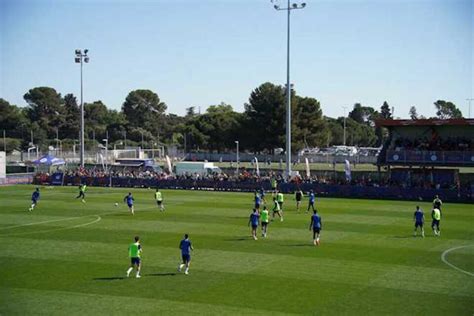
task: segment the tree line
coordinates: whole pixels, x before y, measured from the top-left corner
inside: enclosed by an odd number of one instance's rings
[[[142,146],[148,148],[159,145],[174,145],[187,151],[219,151],[234,150],[237,139],[242,150],[271,153],[275,148],[285,148],[285,134],[286,87],[267,82],[252,90],[243,112],[236,112],[231,105],[223,103],[209,106],[205,113],[196,113],[196,107],[188,107],[184,116],[166,113],[167,106],[154,91],[142,89],[131,91],[124,100],[120,111],[110,109],[100,100],[84,104],[85,120],[85,142],[87,150],[96,148],[106,137],[112,147],[123,148],[130,146]],[[80,109],[76,96],[70,93],[63,96],[52,87],[35,87],[23,95],[28,106],[19,108],[0,97],[0,129],[5,130],[7,137],[7,151],[26,150],[32,143],[44,150],[50,146],[54,146],[61,140],[63,150],[68,150],[78,143],[80,128]],[[294,151],[309,147],[323,147],[343,144],[343,135],[344,117],[332,118],[323,115],[319,101],[315,98],[299,96],[293,88],[291,92],[292,112],[292,147]],[[367,147],[381,145],[387,132],[375,126],[374,121],[379,118],[392,119],[392,110],[387,102],[383,102],[379,110],[356,102],[346,118],[346,144]],[[439,118],[459,118],[463,115],[452,102],[439,100],[434,103]],[[412,119],[421,119],[415,107],[411,107],[409,115]],[[3,138],[0,143],[3,149]]]

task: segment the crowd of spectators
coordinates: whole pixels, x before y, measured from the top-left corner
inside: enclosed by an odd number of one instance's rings
[[[115,178],[144,179],[169,180],[190,180],[197,181],[201,180],[206,181],[220,182],[225,181],[249,183],[268,183],[275,179],[279,183],[289,182],[297,184],[309,183],[313,184],[332,185],[348,185],[360,187],[379,187],[386,188],[390,187],[405,188],[444,189],[458,190],[461,188],[470,188],[472,183],[468,182],[462,183],[458,181],[429,181],[426,176],[420,175],[412,176],[407,179],[389,179],[386,175],[380,176],[376,173],[370,173],[350,179],[330,171],[313,174],[309,177],[301,176],[295,176],[291,178],[285,178],[282,172],[265,169],[260,171],[259,175],[257,175],[255,169],[248,169],[242,168],[238,174],[234,171],[228,173],[224,172],[205,175],[201,175],[197,173],[181,175],[169,174],[165,172],[157,172],[150,169],[146,170],[139,168],[129,169],[125,168],[110,171],[108,174],[101,168],[80,168],[76,169],[69,169],[64,171],[65,176],[78,177],[107,178],[111,176]],[[36,178],[44,182],[50,175],[46,173],[37,174]]]

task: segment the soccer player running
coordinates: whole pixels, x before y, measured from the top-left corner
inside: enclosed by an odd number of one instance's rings
[[[253,209],[253,211],[250,216],[249,219],[248,226],[250,226],[251,224],[252,229],[251,233],[254,240],[257,240],[257,230],[259,222],[260,215],[257,209]]]
[[[279,205],[281,211],[283,212],[283,210],[284,196],[282,192],[278,192],[276,196],[277,201]]]
[[[261,187],[259,192],[261,200],[263,204],[267,204],[266,203],[265,195],[266,195],[265,191],[263,187]]]
[[[315,195],[312,189],[309,193],[309,197],[308,206],[306,212],[310,212],[309,211],[311,207],[314,213],[315,210],[314,206],[315,200]]]
[[[31,199],[32,203],[28,211],[33,211],[37,204],[40,198],[40,192],[39,188],[35,188],[37,189],[33,192]]]
[[[269,214],[268,210],[266,206],[264,206],[262,212],[261,210],[260,218],[261,216],[261,221],[262,237],[266,237],[267,233],[267,229],[269,222]]]
[[[299,187],[295,193],[296,207],[296,211],[299,212],[300,208],[303,195],[303,193]]]
[[[272,210],[272,218],[271,220],[273,221],[275,217],[275,213],[276,215],[277,213],[280,218],[280,221],[283,221],[283,218],[282,213],[280,208],[280,204],[278,202],[276,197],[273,197],[274,205],[274,206]]]
[[[164,211],[163,198],[162,194],[157,187],[155,194],[155,199],[157,204],[160,209],[160,211]]]
[[[185,233],[183,241],[182,239],[179,246],[181,250],[182,262],[178,267],[178,272],[181,272],[182,269],[185,265],[185,274],[188,275],[189,273],[189,268],[191,260],[191,257],[190,252],[195,249],[193,249],[191,241],[189,239],[189,235]]]
[[[126,273],[127,277],[129,277],[134,267],[137,269],[136,278],[140,278],[141,264],[141,255],[143,250],[141,245],[139,236],[135,236],[134,239],[135,242],[130,244],[128,248],[130,260],[131,260],[130,266]]]
[[[76,200],[77,198],[81,198],[82,203],[85,203],[85,193],[87,186],[86,184],[82,184],[80,185],[79,186],[79,193],[77,197],[76,196]]]
[[[126,202],[128,206],[129,210],[133,216],[134,214],[134,199],[131,192],[129,192],[127,196],[124,197],[124,202]]]
[[[417,235],[417,230],[419,226],[421,231],[421,235],[423,238],[425,237],[424,232],[424,222],[425,218],[423,212],[418,205],[417,207],[416,205],[416,210],[413,217],[415,224],[414,233],[414,237],[418,236]]]
[[[440,200],[439,195],[435,195],[435,199],[433,201],[433,208],[437,208],[441,212],[442,203],[443,205],[441,198]]]
[[[311,220],[309,228],[310,231],[313,230],[313,243],[316,247],[320,245],[320,232],[322,228],[322,220],[318,213],[316,209],[315,209],[311,218]]]
[[[255,209],[259,210],[262,203],[262,201],[260,195],[257,191],[258,190],[255,190],[254,201],[255,202],[254,207]]]
[[[432,229],[435,236],[440,236],[440,228],[441,212],[438,208],[434,208],[432,211],[431,215],[432,217]]]

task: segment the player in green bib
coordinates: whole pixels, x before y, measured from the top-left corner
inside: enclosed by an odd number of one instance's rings
[[[266,206],[264,206],[263,209],[260,214],[261,223],[262,231],[262,237],[266,237],[267,233],[267,229],[269,221],[269,214],[268,210]]]
[[[161,192],[160,192],[158,188],[157,187],[155,194],[155,199],[157,204],[160,209],[160,211],[164,211],[163,197]]]
[[[135,236],[134,241],[135,239],[135,242],[130,244],[128,248],[130,260],[131,260],[130,266],[126,273],[127,277],[129,277],[134,267],[137,269],[136,278],[140,278],[141,262],[142,245],[141,247],[139,236]]]
[[[440,228],[441,212],[438,208],[434,208],[432,211],[431,215],[432,217],[432,229],[435,236],[440,236]]]
[[[79,195],[75,198],[78,199],[76,198],[81,198],[82,203],[85,203],[85,193],[87,186],[86,184],[83,184],[79,185]]]

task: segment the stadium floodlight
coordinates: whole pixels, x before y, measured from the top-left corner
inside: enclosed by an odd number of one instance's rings
[[[89,58],[87,54],[89,50],[84,48],[84,55],[80,49],[76,49],[75,52],[76,57],[75,58],[75,63],[80,63],[80,87],[81,91],[80,118],[80,140],[79,138],[80,146],[80,166],[84,168],[84,114],[83,91],[83,63],[89,63]]]
[[[287,99],[286,106],[286,175],[287,177],[291,176],[291,157],[292,159],[291,150],[291,94],[290,73],[290,11],[297,9],[302,9],[306,7],[306,3],[299,4],[295,2],[290,6],[290,0],[287,0],[287,4],[285,8],[277,4],[273,5],[276,10],[287,10],[287,68],[286,99]],[[271,0],[272,4],[277,1]]]

